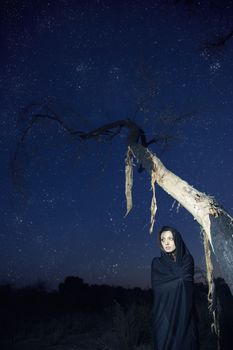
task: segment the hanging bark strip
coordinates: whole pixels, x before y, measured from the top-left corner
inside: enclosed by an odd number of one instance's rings
[[[155,193],[156,176],[156,172],[152,171],[151,174],[151,183],[152,195],[151,206],[150,211],[151,209],[150,229],[150,233],[154,232],[153,231],[155,220],[155,218],[157,210],[157,203]]]
[[[125,161],[125,192],[127,208],[127,211],[125,215],[126,217],[131,210],[132,208],[132,196],[133,178],[133,158],[131,150],[129,146],[128,148]]]
[[[216,309],[215,311],[216,305],[216,300],[214,278],[213,269],[213,265],[211,257],[211,250],[207,234],[203,229],[202,231],[205,256],[205,260],[207,273],[208,293],[207,297],[208,299],[208,304],[209,312],[211,313],[212,317],[211,330],[216,333],[217,336],[219,336],[219,329],[216,314]]]
[[[213,305],[214,290],[213,275],[213,266],[211,258],[211,251],[209,243],[208,237],[204,230],[202,230],[204,247],[205,255],[205,260],[207,268],[207,280],[209,288],[208,289],[208,299],[211,309]]]

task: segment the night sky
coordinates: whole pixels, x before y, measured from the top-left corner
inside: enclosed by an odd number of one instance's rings
[[[160,188],[156,188],[158,209],[153,235],[149,234],[151,192],[149,175],[145,172],[138,174],[136,161],[134,170],[133,209],[125,219],[126,205],[124,193],[124,161],[127,149],[126,132],[111,141],[99,140],[80,142],[66,133],[53,121],[43,121],[34,127],[26,139],[18,159],[20,167],[17,179],[26,196],[21,195],[11,176],[11,160],[22,132],[27,124],[28,116],[21,109],[35,102],[34,111],[40,111],[44,104],[61,116],[66,124],[77,130],[88,131],[115,120],[130,118],[136,121],[150,138],[159,133],[170,133],[175,136],[165,149],[157,144],[151,146],[151,150],[158,154],[166,167],[201,191],[214,196],[229,213],[233,214],[233,145],[232,141],[233,123],[233,39],[228,40],[224,46],[210,49],[205,45],[232,30],[233,16],[233,1],[81,1],[77,0],[37,1],[2,0],[1,5],[1,62],[0,66],[1,104],[1,182],[0,283],[11,283],[19,287],[44,280],[48,287],[55,288],[69,275],[81,276],[86,283],[150,287],[150,267],[152,258],[159,253],[157,243],[157,232],[162,225],[172,225],[180,231],[195,260],[196,266],[204,267],[202,240],[199,226],[190,215]],[[178,124],[169,123],[174,117],[192,115]]]

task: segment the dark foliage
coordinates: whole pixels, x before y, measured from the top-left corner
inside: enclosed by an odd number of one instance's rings
[[[142,316],[145,320],[145,309],[151,310],[152,302],[152,291],[138,288],[128,289],[122,287],[118,287],[105,285],[89,285],[80,278],[73,276],[69,276],[59,286],[59,291],[48,292],[42,285],[33,286],[17,289],[10,285],[4,285],[0,286],[0,334],[1,338],[0,343],[7,340],[13,343],[17,334],[21,333],[25,337],[29,336],[30,324],[45,324],[50,319],[54,319],[68,315],[83,315],[83,327],[85,326],[84,315],[91,315],[102,314],[108,324],[110,331],[113,325],[111,317],[114,317],[115,308],[116,302],[120,307],[122,316],[130,320],[132,309],[139,319],[141,311]],[[217,305],[219,317],[220,333],[220,341],[221,349],[228,349],[233,342],[232,323],[233,325],[233,298],[228,287],[223,279],[219,278],[215,280],[217,295]],[[207,286],[202,283],[195,284],[195,300],[197,320],[201,349],[217,349],[217,344],[216,337],[212,334],[210,329],[211,319],[208,312],[207,295]],[[150,325],[150,312],[148,311],[146,323]],[[98,327],[94,321],[93,328]]]

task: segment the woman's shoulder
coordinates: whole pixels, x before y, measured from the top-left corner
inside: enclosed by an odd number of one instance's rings
[[[182,266],[186,268],[189,267],[187,268],[192,268],[193,270],[194,266],[194,260],[192,255],[190,254],[185,254],[185,255],[182,259],[182,263],[181,261]]]
[[[193,256],[189,253],[190,254],[185,254],[182,260],[184,261],[182,262],[192,262],[193,264],[194,261]]]
[[[154,267],[160,263],[160,257],[154,257],[152,260],[151,266]]]

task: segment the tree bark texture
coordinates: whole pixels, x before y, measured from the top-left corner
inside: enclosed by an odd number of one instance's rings
[[[140,144],[133,142],[128,142],[133,154],[148,172],[162,188],[192,214],[194,218],[201,226],[207,235],[213,251],[220,266],[224,279],[228,284],[233,295],[233,218],[220,207],[213,198],[197,190],[173,173],[167,169],[156,155]]]
[[[147,141],[144,131],[134,122],[129,119],[120,120],[107,124],[88,132],[74,130],[67,126],[61,118],[49,109],[47,114],[35,114],[22,134],[13,157],[12,168],[14,177],[16,170],[16,165],[19,152],[34,124],[41,120],[46,119],[51,120],[57,123],[68,133],[75,136],[80,140],[85,140],[102,137],[108,137],[110,140],[120,134],[122,128],[127,128],[129,132],[128,139],[128,148],[126,160],[126,185],[127,215],[132,207],[132,196],[131,194],[133,182],[133,156],[137,159],[142,167],[150,174],[153,193],[151,205],[151,231],[152,233],[157,206],[155,195],[155,186],[156,182],[160,186],[178,202],[191,213],[195,220],[201,225],[204,234],[208,241],[205,245],[205,253],[207,265],[207,271],[213,269],[208,267],[208,259],[210,267],[211,262],[206,251],[209,250],[208,245],[210,244],[219,262],[222,273],[233,294],[233,218],[211,197],[197,190],[166,168],[157,156],[148,149],[148,145],[156,142],[157,138]],[[210,286],[213,279],[210,275],[208,281]]]

